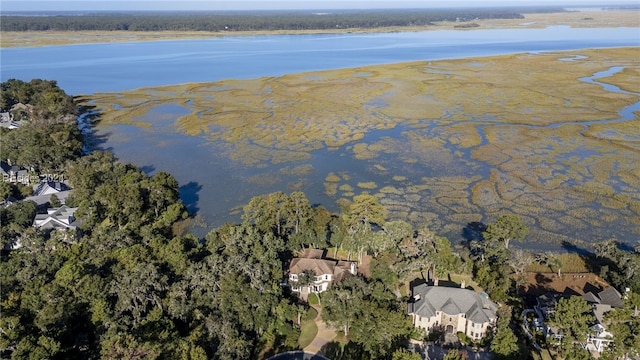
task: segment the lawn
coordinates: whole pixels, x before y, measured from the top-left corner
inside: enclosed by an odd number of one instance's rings
[[[316,323],[312,319],[302,324],[301,333],[298,342],[299,346],[303,349],[309,345],[313,340],[317,334],[318,330]]]
[[[317,295],[314,293],[310,293],[308,296],[308,303],[311,305],[318,305],[319,303],[319,301]]]
[[[562,253],[560,254],[553,254],[550,256],[556,257],[561,265],[561,273],[584,273],[591,272],[583,257],[579,254],[573,253]],[[538,272],[542,273],[551,272],[557,272],[557,266],[537,263],[534,262],[526,267],[526,272]]]
[[[317,317],[318,313],[316,309],[312,307],[310,307],[307,311],[305,315],[302,316],[302,321],[304,322],[308,321],[312,321]]]

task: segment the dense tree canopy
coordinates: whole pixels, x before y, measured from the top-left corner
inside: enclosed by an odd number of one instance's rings
[[[566,298],[561,298],[555,307],[550,320],[550,324],[557,327],[563,335],[561,342],[563,351],[567,352],[572,351],[575,346],[580,342],[584,342],[589,333],[589,328],[595,319],[591,306],[582,298],[578,296],[573,296]]]
[[[640,293],[640,247],[633,249],[623,249],[622,244],[614,240],[609,240],[596,245],[596,254],[601,262],[601,275],[618,289],[623,289],[628,287],[637,293]]]
[[[498,319],[495,333],[490,346],[491,351],[495,354],[496,359],[501,360],[518,359],[523,356],[519,352],[518,340],[511,326],[512,310],[510,306],[504,306],[498,310]]]
[[[11,111],[15,120],[26,120],[19,128],[11,130],[6,128],[0,128],[0,153],[3,161],[10,160],[12,164],[29,169],[33,169],[42,173],[61,173],[66,163],[79,157],[82,151],[82,137],[76,123],[75,115],[76,109],[73,98],[60,89],[55,81],[36,79],[26,82],[14,78],[0,84],[0,110],[5,111]]]
[[[412,325],[405,315],[403,304],[382,283],[375,281],[368,281],[359,277],[350,277],[330,289],[323,297],[323,318],[331,324],[342,330],[359,349],[364,357],[374,359],[390,357],[395,351],[405,344],[411,333]]]
[[[605,315],[605,323],[607,330],[614,334],[613,341],[608,345],[603,357],[607,359],[636,358],[640,355],[640,325],[640,315],[637,313],[640,308],[640,294],[631,292],[625,295],[623,308],[617,308],[610,311]]]
[[[124,31],[231,31],[282,30],[317,30],[343,28],[370,28],[404,26],[424,26],[436,21],[448,21],[499,18],[523,18],[522,11],[564,11],[560,8],[520,9],[497,9],[477,8],[475,9],[465,9],[357,10],[334,10],[321,15],[308,11],[216,12],[205,13],[199,12],[185,12],[168,14],[155,12],[142,13],[96,14],[44,16],[18,16],[2,15],[0,23],[0,31],[79,31],[83,30]]]
[[[4,111],[13,111],[15,117],[31,120],[50,123],[62,121],[64,117],[75,114],[76,108],[72,97],[66,94],[62,89],[58,87],[56,81],[38,79],[34,79],[29,82],[25,82],[17,79],[10,79],[0,84],[0,108]],[[22,108],[15,110],[11,108],[18,104],[28,105],[33,108],[30,110]],[[24,112],[23,116],[20,112]]]

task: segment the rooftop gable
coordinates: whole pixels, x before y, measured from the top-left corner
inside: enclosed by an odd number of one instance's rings
[[[433,316],[434,312],[439,311],[449,315],[465,314],[467,318],[476,323],[484,323],[496,318],[497,305],[487,298],[483,298],[480,294],[470,290],[459,288],[436,286],[429,286],[422,284],[413,288],[414,301],[413,306],[409,306],[409,312],[417,314],[421,316],[428,317]]]
[[[47,209],[48,214],[37,214],[34,220],[33,225],[38,227],[45,228],[76,228],[76,220],[74,216],[75,212],[78,208],[71,208],[65,205],[58,208],[53,208]]]
[[[603,304],[609,305],[616,308],[623,308],[623,303],[621,294],[613,287],[610,286],[600,291],[597,296],[600,298],[600,303]]]
[[[336,265],[335,261],[326,260],[320,259],[294,258],[291,262],[290,269],[290,274],[299,274],[306,271],[311,271],[317,276],[328,274],[333,274]]]

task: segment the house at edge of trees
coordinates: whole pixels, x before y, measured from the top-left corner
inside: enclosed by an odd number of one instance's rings
[[[292,259],[288,271],[288,278],[292,291],[298,292],[303,296],[310,293],[320,293],[325,291],[330,287],[332,283],[341,281],[345,276],[357,274],[357,268],[356,263],[352,262],[332,260],[324,258],[324,250],[314,249],[306,249],[297,257]],[[304,284],[299,282],[303,280],[301,274],[306,273],[310,275],[309,284]]]
[[[408,305],[408,313],[412,318],[415,327],[425,329],[428,333],[434,331],[441,331],[451,334],[461,332],[474,340],[483,338],[495,323],[497,319],[496,313],[498,308],[496,304],[490,300],[486,294],[479,294],[469,289],[440,286],[436,282],[434,287],[423,284],[413,287],[412,292],[412,300]]]
[[[583,290],[585,292],[581,297],[592,306],[595,323],[590,325],[590,331],[586,341],[581,345],[588,351],[595,356],[603,352],[612,341],[615,335],[607,330],[604,321],[604,314],[614,308],[623,308],[623,297],[619,291],[613,287],[608,286],[600,290],[587,290],[594,285],[587,284]],[[559,300],[564,294],[552,293],[546,293],[537,298],[537,304],[534,308],[540,319],[548,320],[552,315]],[[543,329],[547,337],[554,339],[559,340],[564,336],[558,328],[545,323]],[[580,295],[568,295],[571,296],[578,296]]]
[[[47,214],[37,214],[32,225],[43,230],[64,230],[69,229],[74,230],[79,225],[75,217],[75,212],[78,208],[71,208],[65,205],[57,208],[51,208],[47,210]]]

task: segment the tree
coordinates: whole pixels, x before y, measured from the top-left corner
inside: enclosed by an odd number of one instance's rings
[[[526,283],[526,270],[527,266],[534,262],[534,256],[529,252],[519,249],[514,250],[516,251],[510,251],[509,265],[513,271],[516,275],[516,279],[517,291]]]
[[[614,286],[620,289],[628,287],[637,293],[640,292],[640,246],[632,250],[622,249],[619,243],[615,240],[609,240],[596,245],[596,253],[603,263],[600,274]]]
[[[323,318],[331,325],[342,328],[345,335],[349,335],[349,330],[353,323],[359,317],[363,310],[362,308],[367,287],[366,283],[360,277],[349,277],[348,279],[334,286],[328,291],[324,297]]]
[[[359,264],[363,258],[364,252],[367,247],[368,241],[368,237],[372,230],[372,224],[382,225],[386,216],[386,211],[375,196],[368,194],[362,194],[354,197],[353,201],[342,215],[344,223],[347,225],[347,231],[350,242],[351,248],[357,251]]]
[[[573,347],[573,343],[585,341],[589,333],[589,326],[595,319],[591,306],[582,298],[578,296],[571,296],[568,298],[561,298],[558,302],[550,318],[550,324],[559,328],[563,332],[562,347],[566,349]]]
[[[467,360],[468,356],[466,352],[456,349],[450,349],[447,353],[443,359],[444,360]]]
[[[433,232],[426,228],[424,228],[414,233],[410,232],[411,236],[405,237],[408,232],[406,228],[398,232],[403,234],[401,240],[396,244],[401,256],[401,260],[394,263],[392,266],[402,281],[410,280],[409,277],[418,271],[422,277],[427,280],[434,277],[444,277],[458,266],[460,262],[460,258],[452,252],[451,244],[447,238],[438,236]]]
[[[362,311],[356,318],[352,325],[349,337],[352,341],[359,343],[372,359],[387,358],[394,350],[394,349],[407,343],[412,327],[411,323],[403,312],[397,311],[383,307],[373,299],[370,299],[374,301],[367,301],[363,303]]]
[[[488,225],[486,230],[483,234],[485,241],[494,242],[503,242],[505,250],[509,248],[510,241],[514,240],[521,241],[525,238],[529,231],[518,215],[506,214],[508,215],[503,215],[497,218],[495,222]]]
[[[384,252],[394,247],[395,243],[385,232],[381,231],[377,231],[368,237],[368,243],[367,250],[373,253],[373,256],[376,257],[382,252]]]
[[[393,220],[385,223],[382,229],[392,241],[396,244],[400,244],[403,240],[413,236],[414,231],[412,225],[402,220]]]
[[[8,224],[15,224],[23,229],[28,227],[32,225],[36,213],[37,205],[34,201],[23,201],[12,204],[6,208],[6,217],[7,223],[3,224],[4,227]]]
[[[56,194],[52,194],[49,202],[50,207],[56,208],[62,206],[62,204]]]
[[[421,360],[422,358],[419,353],[411,352],[403,348],[401,348],[397,350],[392,354],[392,360]]]
[[[631,291],[625,294],[623,308],[615,308],[606,313],[604,322],[607,326],[607,330],[613,334],[612,342],[608,345],[603,355],[603,359],[617,359],[636,358],[640,356],[640,342],[637,340],[640,339],[640,317],[637,312],[640,308],[640,294]]]
[[[153,310],[163,311],[162,300],[164,293],[168,288],[167,284],[168,280],[166,275],[162,275],[155,265],[146,262],[142,262],[124,271],[120,272],[110,288],[110,293],[117,297],[117,301],[115,307],[116,314],[120,314],[120,319],[125,320],[125,324],[134,328],[138,327]]]
[[[14,190],[10,183],[5,181],[3,178],[1,182],[0,180],[0,202],[4,202],[14,191]]]
[[[495,334],[491,342],[490,349],[495,355],[497,360],[519,359],[519,353],[518,340],[510,326],[512,314],[511,316],[512,309],[508,306],[503,306],[498,311],[498,319]]]

